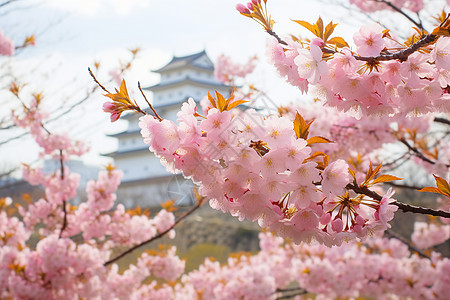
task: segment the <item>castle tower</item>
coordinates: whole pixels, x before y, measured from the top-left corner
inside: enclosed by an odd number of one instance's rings
[[[189,204],[192,200],[192,183],[186,180],[179,174],[175,175],[166,171],[165,167],[161,165],[159,159],[148,150],[148,146],[143,142],[138,125],[139,114],[128,114],[121,118],[128,121],[128,127],[126,131],[108,136],[118,138],[118,150],[107,155],[114,159],[116,167],[124,172],[122,183],[118,191],[118,199],[127,207],[133,207],[138,205],[142,207],[155,206],[169,199],[176,199],[178,204]],[[230,87],[216,80],[214,76],[214,66],[205,51],[180,57],[173,57],[169,63],[154,72],[159,73],[161,77],[159,84],[144,88],[144,90],[153,92],[153,106],[160,116],[176,122],[176,114],[180,109],[182,104],[192,97],[198,103],[209,91],[213,96],[215,90],[227,97],[230,93]]]

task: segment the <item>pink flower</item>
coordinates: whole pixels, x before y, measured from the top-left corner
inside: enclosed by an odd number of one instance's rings
[[[119,119],[122,112],[119,112],[119,111],[116,105],[112,102],[105,102],[102,108],[104,112],[111,113],[110,120],[112,122],[114,122],[118,120]]]
[[[369,25],[361,27],[358,33],[355,33],[353,37],[355,43],[357,47],[357,52],[362,56],[376,56],[380,54],[381,50],[385,47],[385,43],[383,39],[383,28],[377,24],[372,24],[374,25]]]
[[[434,48],[432,52],[431,53],[432,59],[435,63],[436,67],[439,69],[450,69],[450,38],[448,37],[440,37],[436,43]]]
[[[391,198],[395,192],[391,187],[382,198],[378,211],[375,214],[375,218],[385,224],[391,220],[393,219],[395,211],[397,211],[399,207],[390,204],[396,201],[396,200]]]
[[[243,4],[240,4],[240,3],[236,5],[236,9],[242,14],[250,14],[250,12],[248,8]]]
[[[301,78],[307,79],[310,83],[315,84],[320,80],[321,76],[325,74],[328,70],[328,66],[325,61],[322,60],[322,51],[320,47],[315,44],[310,44],[310,50],[304,49],[298,49],[299,55],[293,60],[298,67],[298,73]]]
[[[343,192],[344,187],[350,182],[350,176],[348,172],[348,165],[343,159],[339,159],[326,167],[323,173],[322,188],[323,191],[326,196],[331,195],[338,195]]]
[[[5,55],[10,56],[14,54],[14,44],[12,40],[8,37],[4,35],[2,31],[0,29],[0,55]]]

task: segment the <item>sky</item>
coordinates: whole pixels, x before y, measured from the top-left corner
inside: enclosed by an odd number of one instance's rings
[[[222,0],[218,1],[198,0],[183,1],[179,0],[17,0],[15,4],[0,8],[0,29],[18,44],[29,34],[36,35],[36,46],[19,52],[12,58],[0,58],[1,71],[10,70],[19,82],[26,83],[25,93],[41,89],[45,97],[45,106],[51,113],[79,101],[94,84],[88,74],[86,69],[97,61],[101,63],[99,81],[108,82],[108,71],[119,68],[120,62],[130,60],[129,50],[138,47],[142,50],[125,78],[131,93],[137,94],[137,81],[146,86],[158,83],[158,75],[151,72],[167,63],[173,55],[187,55],[204,49],[213,61],[221,54],[226,54],[238,62],[245,62],[250,56],[257,55],[262,63],[252,81],[279,103],[298,101],[302,96],[296,89],[286,84],[265,61],[265,46],[267,35],[257,23],[240,15],[235,9],[236,0]],[[89,163],[106,163],[98,154],[114,151],[117,143],[113,138],[106,138],[105,134],[117,132],[126,129],[125,123],[110,123],[106,114],[101,111],[101,105],[107,99],[97,94],[56,122],[49,124],[51,130],[66,132],[72,136],[86,141],[92,148],[92,152],[84,159]],[[324,2],[330,1],[268,0],[269,12],[276,21],[275,30],[281,35],[288,33],[307,34],[290,19],[300,19],[314,22],[319,15],[325,20],[334,20],[339,14],[339,6],[325,6]],[[32,140],[24,138],[0,146],[0,171],[21,161],[32,162],[37,159]],[[1,116],[20,104],[3,89],[10,83],[1,79],[3,93],[0,88],[0,104],[9,109],[0,111]],[[20,130],[1,130],[0,141],[16,135]],[[349,23],[335,29],[342,35],[348,34]],[[116,86],[111,82],[108,88],[112,89]]]

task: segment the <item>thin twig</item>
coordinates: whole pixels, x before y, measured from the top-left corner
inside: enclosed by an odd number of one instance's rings
[[[402,138],[398,140],[405,145],[409,150],[413,152],[415,156],[416,156],[422,160],[431,164],[435,165],[436,163],[436,162],[426,157],[416,148],[412,146],[403,138]],[[450,168],[450,165],[448,164],[443,164],[447,167]]]
[[[88,67],[88,71],[90,75],[93,79],[96,84],[104,91],[109,94],[111,93],[98,81],[93,73],[90,68],[91,67]]]
[[[134,246],[123,252],[117,256],[104,263],[104,266],[107,266],[115,262],[121,258],[132,252],[137,249],[149,243],[162,237],[170,231],[179,223],[185,218],[191,214],[197,209],[201,206],[202,202],[198,200],[198,203],[188,211],[185,213],[177,220],[175,222],[171,227],[155,236]]]
[[[0,7],[2,7],[17,1],[19,0],[9,0],[5,2],[0,4]]]
[[[142,89],[139,80],[138,82],[138,87],[145,100],[149,106],[150,108],[153,112],[160,122],[164,120],[158,115],[156,111],[153,107],[151,103],[149,102]]]
[[[407,240],[390,229],[385,230],[385,234],[400,241],[406,245],[411,252],[415,252],[420,256],[424,258],[431,259],[430,257],[417,248],[415,247]]]
[[[394,5],[389,1],[383,0],[374,0],[377,2],[386,4],[388,6],[405,17],[410,21],[416,26],[421,29],[424,30],[424,29],[421,23],[419,23],[398,7]]]

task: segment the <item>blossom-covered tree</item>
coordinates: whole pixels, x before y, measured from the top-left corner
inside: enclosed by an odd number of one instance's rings
[[[278,72],[303,93],[314,89],[316,101],[308,105],[292,104],[278,108],[278,113],[268,115],[250,107],[255,94],[236,91],[228,100],[217,92],[201,101],[201,111],[192,99],[183,104],[175,122],[161,118],[138,86],[151,110],[142,109],[129,95],[125,81],[112,93],[90,71],[91,76],[109,99],[102,108],[115,122],[126,110],[142,114],[139,124],[144,141],[170,172],[180,172],[199,186],[197,204],[176,220],[170,202],[153,218],[139,209],[128,211],[121,204],[115,205],[115,194],[122,174],[110,166],[86,186],[87,200],[77,206],[70,204],[79,182],[79,175],[71,173],[65,163],[69,157],[82,155],[87,149],[84,144],[46,129],[40,97],[23,95],[18,89],[10,90],[23,102],[24,112],[13,114],[14,123],[28,130],[45,154],[60,162],[60,168],[50,175],[25,165],[24,177],[29,183],[45,187],[45,196],[25,206],[14,208],[9,197],[0,200],[0,294],[1,298],[32,299],[282,299],[289,297],[325,299],[367,297],[385,299],[401,298],[448,299],[450,284],[450,259],[428,249],[449,239],[450,200],[449,172],[450,164],[449,137],[449,57],[450,21],[445,12],[439,15],[436,27],[429,34],[420,22],[415,21],[406,11],[419,12],[423,7],[423,1],[350,1],[365,11],[388,9],[399,12],[419,25],[407,42],[400,41],[388,30],[376,25],[363,26],[353,36],[353,43],[332,35],[337,24],[331,22],[325,25],[320,17],[315,24],[300,20],[294,21],[314,35],[312,39],[278,36],[264,0],[253,0],[246,4],[237,4],[237,10],[244,16],[256,20],[269,33],[268,56]],[[231,256],[224,265],[208,259],[195,270],[184,274],[184,261],[177,256],[173,246],[145,252],[123,272],[118,271],[118,259],[165,235],[174,236],[174,227],[207,200],[212,207],[237,217],[257,222],[264,229],[260,236],[261,251],[253,255],[245,253]],[[430,192],[441,195],[439,208],[414,206],[395,200],[393,187],[407,186],[392,182],[402,179],[394,175],[398,166],[409,160],[433,175],[437,186],[422,187],[419,193]],[[416,222],[411,244],[387,229],[397,210],[432,216],[434,223]],[[246,67],[218,67],[219,78],[229,81],[253,71],[253,59]],[[388,144],[399,144],[406,150],[397,157],[387,156]],[[33,235],[38,237],[35,247],[31,242]],[[231,63],[222,56],[220,63]]]

